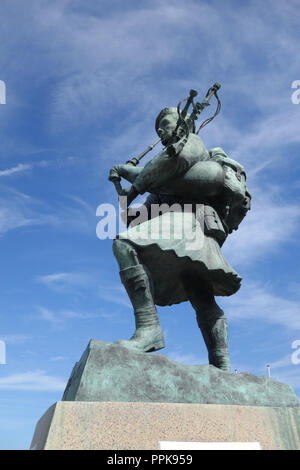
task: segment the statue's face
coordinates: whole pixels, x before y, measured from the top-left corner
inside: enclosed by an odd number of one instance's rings
[[[157,131],[158,135],[162,140],[162,145],[166,145],[171,141],[173,132],[176,127],[177,122],[178,118],[178,115],[174,113],[171,113],[164,116],[163,116],[159,122],[159,126]]]

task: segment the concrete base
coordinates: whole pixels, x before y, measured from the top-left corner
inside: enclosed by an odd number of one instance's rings
[[[54,404],[42,417],[37,424],[30,449],[67,450],[158,450],[162,448],[161,441],[168,441],[169,448],[182,450],[188,448],[184,443],[190,442],[195,443],[204,443],[219,442],[228,443],[233,442],[254,443],[263,450],[300,450],[300,407],[271,407],[228,405],[172,403],[87,402],[74,401],[62,401]]]

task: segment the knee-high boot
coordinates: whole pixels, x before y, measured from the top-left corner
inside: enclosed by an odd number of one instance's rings
[[[130,340],[122,340],[116,341],[116,343],[125,345],[141,351],[148,352],[159,350],[165,347],[163,332],[161,328],[157,311],[153,298],[149,278],[142,264],[138,264],[127,268],[120,271],[121,280],[126,290],[134,308],[135,322],[136,330]]]
[[[230,362],[228,346],[227,320],[222,310],[217,306],[205,311],[197,311],[197,319],[198,325],[201,330],[208,352],[209,363],[225,371],[230,371]]]

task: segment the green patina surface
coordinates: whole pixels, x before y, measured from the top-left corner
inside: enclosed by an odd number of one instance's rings
[[[220,101],[217,94],[221,84],[215,83],[208,91],[203,101],[194,103],[197,92],[191,89],[189,97],[180,101],[177,107],[166,107],[161,110],[155,121],[155,129],[164,148],[141,168],[135,167],[141,159],[158,141],[137,157],[111,168],[109,178],[115,185],[118,195],[124,198],[121,204],[128,219],[129,229],[116,237],[112,248],[120,269],[120,277],[132,304],[135,318],[135,332],[129,340],[122,340],[122,345],[128,343],[138,351],[143,352],[158,351],[165,346],[164,336],[160,324],[156,305],[164,306],[189,301],[196,314],[197,321],[208,351],[209,364],[226,371],[231,370],[228,346],[227,321],[221,308],[216,304],[215,296],[231,296],[240,289],[241,278],[223,256],[221,249],[228,235],[238,228],[251,206],[251,196],[247,188],[245,170],[240,163],[231,159],[220,146],[207,149],[198,134],[199,130],[212,119],[206,119],[196,133],[196,121],[199,115],[209,104],[210,98],[216,97],[218,104],[215,116],[220,112]],[[138,194],[150,193],[145,202],[132,214],[130,205]],[[122,189],[122,179],[129,181],[132,185]],[[156,215],[152,209],[156,207],[160,207]],[[187,103],[181,111],[182,102]]]
[[[211,365],[190,366],[181,364],[159,354],[148,354],[117,344],[104,342],[92,339],[79,362],[75,365],[63,396],[63,401],[94,401],[187,403],[240,405],[278,407],[299,407],[299,402],[293,390],[289,385],[275,381],[266,376],[258,377],[249,373],[235,374],[223,371]],[[282,427],[288,427],[286,423],[287,410],[282,409],[280,420]],[[300,423],[295,424],[299,429]]]

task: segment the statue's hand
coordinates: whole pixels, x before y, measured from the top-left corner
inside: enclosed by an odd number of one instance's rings
[[[136,190],[134,186],[132,186],[123,189],[120,182],[121,182],[120,170],[125,166],[123,165],[115,165],[117,166],[113,166],[110,170],[109,177],[109,181],[113,182],[117,191],[117,192],[120,197],[120,202],[121,206],[123,206],[127,208],[131,203],[137,196],[139,194],[137,190]]]
[[[121,181],[121,178],[119,174],[117,166],[113,166],[110,170],[109,176],[108,180],[113,182],[120,181]]]

